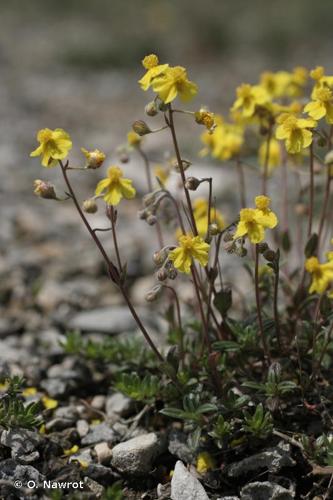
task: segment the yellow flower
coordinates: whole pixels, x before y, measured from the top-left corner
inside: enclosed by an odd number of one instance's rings
[[[32,157],[42,156],[42,165],[45,167],[51,167],[56,164],[55,160],[63,160],[68,154],[72,147],[72,142],[69,134],[62,129],[58,128],[59,129],[51,130],[46,128],[39,131],[37,135],[37,139],[40,144],[30,155]]]
[[[268,155],[268,174],[271,174],[273,170],[281,164],[281,153],[280,146],[279,142],[272,138],[269,142]],[[267,150],[267,141],[264,141],[260,146],[258,152],[258,159],[259,163],[263,170],[266,162]]]
[[[315,292],[320,293],[324,293],[333,281],[333,261],[329,260],[329,261],[323,264],[320,263],[317,257],[311,257],[306,260],[305,266],[306,270],[310,273],[312,278],[312,282],[308,293],[313,293]]]
[[[208,228],[208,203],[206,199],[202,198],[197,198],[193,204],[193,210],[197,228],[199,236],[203,238],[206,236]],[[225,226],[225,222],[223,217],[221,213],[212,206],[210,212],[211,223],[216,224],[219,230],[222,230]]]
[[[37,394],[37,388],[35,387],[27,387],[22,391],[22,395],[25,397],[33,396]]]
[[[278,220],[275,214],[270,209],[270,199],[264,195],[255,197],[256,208],[245,208],[240,211],[240,219],[237,226],[236,231],[233,237],[235,239],[247,236],[252,244],[256,244],[262,242],[265,237],[265,228],[273,228],[278,224]]]
[[[157,177],[162,185],[163,186],[165,185],[167,180],[168,180],[170,174],[168,169],[167,168],[160,165],[157,165],[154,169],[154,173],[155,177]]]
[[[161,75],[170,65],[166,64],[160,65],[158,57],[154,54],[151,54],[144,57],[142,61],[143,66],[147,71],[143,77],[138,82],[144,91],[148,90],[153,81],[156,77]]]
[[[215,120],[214,113],[209,112],[209,111],[202,107],[199,111],[194,113],[195,120],[198,124],[203,125],[207,128],[207,130],[211,132],[214,130],[215,126]]]
[[[286,90],[286,94],[290,97],[297,97],[302,95],[304,89],[307,83],[308,75],[308,71],[305,67],[298,66],[293,69],[293,71],[290,75],[290,81],[288,85]]]
[[[244,131],[242,126],[231,123],[224,122],[223,118],[219,116],[215,116],[215,120],[216,126],[212,133],[204,132],[201,136],[201,140],[207,147],[201,151],[201,155],[204,155],[210,152],[213,157],[222,161],[230,159],[239,153],[244,141]]]
[[[72,445],[72,448],[64,450],[63,451],[65,456],[69,456],[74,454],[78,452],[79,451],[79,447],[78,445],[74,445],[73,447]]]
[[[57,408],[58,404],[58,401],[54,399],[50,398],[49,397],[44,395],[41,399],[41,400],[43,404],[46,409],[53,409]]]
[[[266,89],[260,85],[256,85],[252,86],[248,84],[241,84],[236,90],[237,98],[232,108],[232,111],[239,109],[241,110],[244,117],[250,118],[255,114],[257,106],[263,106],[269,103],[270,97]]]
[[[266,228],[272,229],[278,224],[278,220],[276,214],[270,209],[270,205],[271,201],[270,198],[264,195],[260,195],[255,197],[255,203],[257,211],[257,221],[261,224]]]
[[[310,71],[310,75],[311,77],[315,82],[315,83],[311,96],[312,99],[316,90],[323,86],[329,86],[329,87],[333,85],[333,76],[331,76],[325,75],[325,70],[323,66],[317,66],[316,68]]]
[[[320,120],[321,118],[326,117],[327,124],[333,124],[333,93],[328,86],[325,85],[315,88],[312,94],[312,101],[305,106],[304,111],[308,113],[310,117],[316,120]]]
[[[313,139],[313,133],[309,129],[313,128],[317,125],[316,121],[310,119],[298,118],[294,114],[288,113],[283,113],[278,117],[277,121],[279,125],[276,130],[276,138],[280,140],[285,140],[285,143],[287,151],[292,154],[300,153],[305,148],[311,144]]]
[[[108,177],[100,181],[97,185],[95,192],[96,196],[103,194],[103,198],[107,204],[115,206],[118,205],[122,198],[130,199],[134,197],[136,193],[135,189],[132,185],[132,180],[123,178],[123,172],[119,167],[115,166],[109,166],[107,173]]]
[[[260,85],[268,92],[271,97],[276,98],[284,96],[286,94],[286,90],[291,80],[291,74],[285,71],[274,72],[265,72],[261,74],[260,79]]]
[[[87,160],[87,163],[86,168],[96,169],[100,167],[103,163],[106,157],[106,155],[102,152],[97,149],[93,151],[89,151],[84,148],[81,148],[81,150],[85,156]]]
[[[169,252],[169,258],[173,263],[175,267],[181,272],[188,274],[190,273],[191,267],[193,260],[197,260],[203,267],[207,265],[208,261],[209,244],[208,244],[199,236],[185,235],[179,236],[179,246]]]
[[[197,457],[196,466],[197,472],[201,474],[206,473],[206,472],[215,468],[215,462],[212,456],[207,452],[200,452]]]
[[[140,145],[142,141],[142,139],[137,133],[133,131],[129,131],[127,135],[127,139],[128,145],[132,147],[136,147]]]
[[[197,94],[198,88],[196,84],[188,80],[186,69],[180,66],[168,67],[163,74],[155,78],[152,83],[152,88],[159,96],[162,101],[166,104],[171,103],[178,95],[182,101],[186,102],[188,101]]]

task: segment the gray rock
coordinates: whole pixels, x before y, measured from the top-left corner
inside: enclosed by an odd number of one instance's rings
[[[97,482],[92,479],[88,477],[85,477],[84,480],[85,485],[93,494],[96,499],[100,498],[103,496],[105,489],[104,487]]]
[[[97,395],[93,397],[90,404],[92,408],[99,410],[103,410],[105,405],[106,397],[103,395]]]
[[[130,413],[133,407],[133,402],[131,399],[119,392],[107,397],[106,404],[106,415],[114,421],[116,418],[125,417]]]
[[[69,381],[64,380],[57,378],[52,378],[50,379],[46,379],[41,381],[41,386],[51,397],[56,398],[64,395],[68,393],[73,388],[73,384]]]
[[[152,432],[153,433],[144,434],[121,443],[115,446],[112,450],[112,456],[111,463],[119,472],[126,473],[133,475],[143,475],[147,473],[151,470],[152,464],[155,458],[165,450],[166,446],[165,439],[161,436]]]
[[[44,476],[36,469],[30,465],[24,465],[18,464],[15,460],[11,459],[7,459],[0,462],[0,479],[9,481],[18,480],[22,481],[23,486],[30,480],[34,481],[38,485],[44,480]]]
[[[280,469],[284,467],[292,467],[296,464],[290,455],[290,446],[288,443],[280,442],[276,447],[268,449],[263,452],[253,455],[229,466],[228,471],[228,477],[238,477],[251,471],[255,471],[266,468],[273,473],[279,472]]]
[[[203,487],[197,478],[190,473],[186,468],[181,461],[177,461],[172,478],[171,483],[171,500],[209,500],[209,498]]]
[[[295,491],[291,488],[287,489],[274,482],[264,481],[266,482],[253,482],[248,484],[242,488],[240,496],[241,500],[292,500],[295,498]]]
[[[97,332],[109,334],[118,334],[127,331],[133,331],[137,329],[136,323],[127,307],[123,306],[111,306],[113,307],[99,308],[94,310],[81,312],[71,318],[67,327],[70,329],[79,330],[85,332]],[[156,326],[156,321],[152,320],[152,315],[145,309],[139,307],[138,312],[140,317],[144,323],[147,323],[152,326]]]
[[[54,414],[55,417],[63,418],[64,419],[69,420],[73,423],[77,421],[79,415],[77,410],[75,406],[63,406],[55,409]]]
[[[79,436],[82,438],[88,434],[89,430],[89,425],[87,421],[82,419],[80,419],[79,421],[78,419],[76,426]]]
[[[17,429],[13,430],[4,430],[1,435],[1,439],[0,441],[2,445],[11,449],[11,457],[21,463],[27,464],[33,462],[39,458],[39,453],[36,449],[44,442],[44,438],[36,432],[31,431],[24,429]]]
[[[91,463],[85,471],[85,475],[104,485],[109,486],[112,481],[117,477],[114,473],[111,468],[100,464],[97,464]]]
[[[81,439],[82,445],[92,445],[103,442],[110,442],[114,441],[115,435],[114,431],[105,423],[101,423],[90,428],[88,434]]]
[[[220,497],[215,500],[240,500],[239,497],[233,496],[222,496],[224,497]]]
[[[174,455],[184,462],[189,463],[193,460],[193,454],[187,444],[187,436],[184,432],[177,430],[172,430],[169,434],[169,440],[168,449],[171,454]]]

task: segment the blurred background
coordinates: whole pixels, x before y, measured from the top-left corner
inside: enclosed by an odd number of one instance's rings
[[[227,112],[233,100],[235,86],[244,81],[255,83],[262,70],[292,69],[294,65],[303,65],[310,68],[320,64],[325,65],[329,74],[333,71],[332,0],[282,0],[271,2],[264,0],[49,0],[9,1],[0,0],[1,29],[0,34],[0,176],[1,243],[0,248],[0,295],[3,313],[0,323],[0,333],[45,327],[50,315],[66,317],[68,306],[78,309],[104,305],[119,300],[109,293],[109,285],[103,275],[103,267],[70,203],[57,204],[38,199],[31,193],[34,178],[54,180],[61,193],[63,186],[58,169],[42,170],[38,160],[29,157],[30,151],[36,147],[35,134],[38,129],[62,127],[72,135],[74,145],[72,161],[83,163],[80,147],[99,148],[108,153],[108,160],[113,161],[115,148],[124,141],[133,121],[144,117],[143,110],[151,96],[142,92],[137,83],[143,72],[140,61],[146,53],[156,52],[162,61],[187,67],[190,78],[199,84],[200,92],[191,109],[204,105],[217,112]],[[125,202],[122,209],[127,222],[120,227],[123,250],[132,261],[131,275],[138,277],[151,268],[151,253],[146,251],[147,245],[154,249],[156,243],[151,229],[140,223]],[[184,134],[181,142],[184,153],[196,164],[200,144],[189,137],[199,137],[201,129],[179,118],[179,125]],[[87,197],[101,177],[102,171],[73,174],[74,185],[82,190],[81,199]],[[167,134],[160,134],[146,140],[148,153],[159,159],[162,150],[170,148],[170,139]],[[142,183],[143,172],[140,160],[134,157],[124,168],[127,175]],[[96,216],[96,226],[105,223],[102,212]],[[139,301],[142,296],[143,284],[136,293]],[[201,168],[208,168],[208,160]]]

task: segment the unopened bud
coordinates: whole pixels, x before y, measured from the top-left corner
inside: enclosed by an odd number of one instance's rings
[[[224,235],[223,237],[223,241],[226,242],[233,241],[233,236],[228,230]]]
[[[175,280],[178,274],[177,270],[175,268],[171,268],[168,272],[168,275],[169,279],[174,280]]]
[[[92,214],[97,212],[98,208],[96,201],[92,198],[90,199],[88,199],[83,202],[83,210],[87,213],[88,213]]]
[[[149,193],[144,196],[142,202],[143,200],[143,205],[146,207],[148,207],[154,203],[156,197],[156,193],[154,192],[150,193]]]
[[[127,153],[121,153],[119,157],[119,161],[122,163],[128,163],[129,159],[129,157]]]
[[[84,148],[81,148],[81,150],[85,156],[87,160],[87,163],[86,168],[95,169],[99,168],[103,163],[106,157],[106,155],[102,152],[97,149],[93,151],[89,151]]]
[[[270,249],[268,249],[263,253],[263,257],[269,262],[274,262],[276,255],[274,251]]]
[[[149,215],[146,220],[147,223],[151,226],[155,225],[157,222],[157,217],[154,215]]]
[[[236,248],[235,243],[234,241],[227,241],[223,246],[227,253],[234,253]]]
[[[164,103],[165,102],[161,101],[158,107],[159,107],[159,110],[163,112],[167,111],[169,107],[169,105]]]
[[[325,157],[324,161],[326,165],[331,166],[333,165],[333,150],[332,150],[328,152]]]
[[[263,254],[265,251],[269,249],[269,247],[267,243],[265,242],[263,242],[258,244],[258,249],[259,253]]]
[[[215,223],[211,223],[209,226],[208,230],[209,234],[209,235],[214,236],[215,236],[220,233],[218,225]]]
[[[190,160],[182,159],[182,167],[183,171],[186,171],[189,167],[191,164]],[[180,167],[177,159],[176,158],[172,160],[172,166],[175,170],[176,172],[180,172]]]
[[[247,249],[244,247],[237,247],[235,250],[235,254],[240,257],[245,257],[247,254]]]
[[[148,302],[152,302],[156,300],[162,289],[162,286],[160,285],[155,285],[151,290],[147,292],[145,296],[145,300]]]
[[[145,107],[145,112],[147,115],[152,117],[157,115],[158,113],[158,109],[155,101],[150,101]]]
[[[196,191],[196,190],[200,184],[200,180],[194,177],[188,177],[185,183],[185,187],[189,190]]]
[[[34,181],[34,193],[38,196],[44,199],[57,199],[56,193],[55,190],[54,185],[49,182],[40,180],[41,179],[38,179]]]
[[[138,120],[133,123],[132,127],[135,133],[136,133],[140,136],[143,136],[148,134],[151,133],[151,129],[149,127],[145,122],[141,120]]]
[[[168,273],[165,268],[163,268],[159,270],[157,274],[157,279],[160,281],[165,281],[168,277]]]
[[[153,254],[153,260],[155,264],[159,266],[163,264],[166,259],[168,255],[168,253],[166,249],[165,248],[158,251]]]
[[[139,219],[144,220],[147,218],[148,214],[146,210],[140,210],[139,212],[138,210],[138,215]]]

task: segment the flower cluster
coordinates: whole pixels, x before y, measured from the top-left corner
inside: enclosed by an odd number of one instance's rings
[[[197,85],[189,80],[187,76],[187,72],[185,68],[181,66],[172,67],[167,64],[159,64],[159,59],[154,53],[145,57],[142,62],[143,66],[147,70],[144,76],[139,81],[141,88],[146,91],[151,87],[153,90],[164,104],[169,104],[178,96],[182,101],[186,102],[192,99],[197,93],[198,89]]]
[[[270,199],[269,197],[262,195],[255,197],[255,204],[256,208],[244,208],[240,211],[239,220],[236,231],[234,235],[234,239],[248,237],[251,243],[257,244],[265,240],[265,229],[272,229],[279,223],[276,215],[270,208]]]

